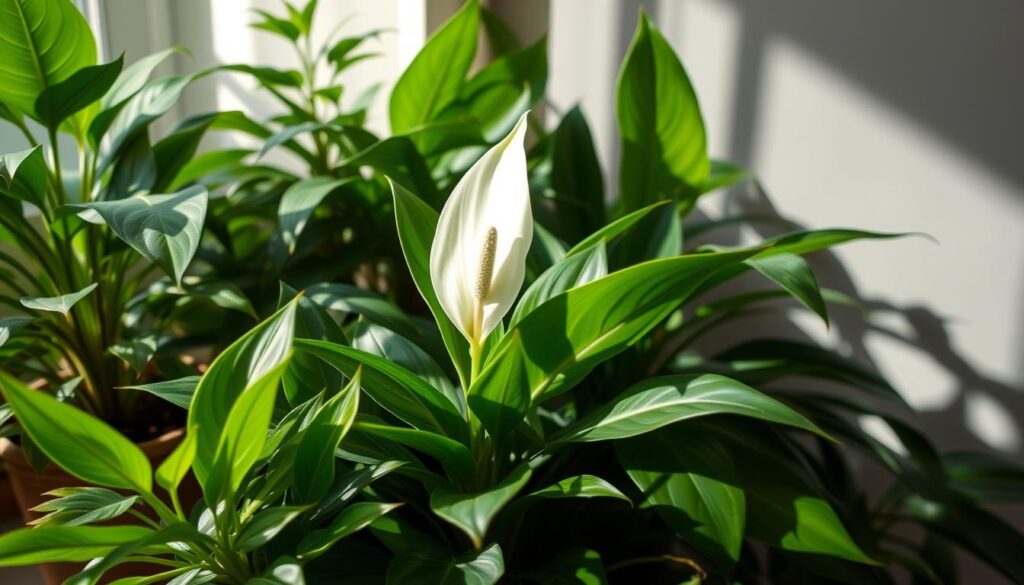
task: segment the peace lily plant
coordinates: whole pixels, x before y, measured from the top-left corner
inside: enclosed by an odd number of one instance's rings
[[[901,570],[918,582],[954,583],[953,546],[964,549],[1015,581],[1024,581],[1021,534],[983,506],[992,501],[1020,501],[1021,469],[990,456],[939,453],[915,426],[910,409],[884,377],[837,353],[810,343],[747,338],[743,318],[773,312],[786,300],[829,323],[830,313],[857,302],[819,284],[805,255],[851,241],[897,236],[849,229],[793,230],[745,247],[692,244],[697,236],[714,241],[716,227],[754,221],[740,216],[704,222],[689,215],[714,190],[751,179],[747,170],[709,157],[699,103],[681,62],[644,14],[620,72],[616,107],[622,146],[618,199],[605,206],[604,180],[584,113],[575,107],[549,132],[527,114],[546,78],[544,44],[523,48],[492,15],[470,0],[435,34],[396,84],[389,101],[394,136],[380,141],[345,123],[281,130],[283,147],[301,132],[314,132],[313,148],[364,146],[357,158],[316,168],[367,196],[395,226],[394,242],[421,302],[399,305],[379,294],[333,283],[311,285],[303,294],[279,282],[276,311],[227,347],[202,375],[145,386],[187,416],[186,438],[164,462],[153,465],[134,444],[100,418],[25,385],[26,375],[0,374],[0,390],[29,440],[58,465],[91,486],[54,491],[37,526],[0,535],[0,566],[69,561],[89,563],[69,584],[92,583],[119,570],[119,585],[225,583],[245,584],[366,583],[442,585],[660,583],[893,583]],[[265,28],[306,39],[315,8],[286,5],[287,16],[263,15]],[[852,464],[857,456],[876,462],[888,483],[868,494]],[[290,176],[266,193],[268,169],[259,169],[258,189],[237,178],[241,194],[276,193],[311,180]],[[482,27],[498,60],[475,75],[468,74]],[[707,337],[738,325],[740,343],[723,350],[702,345]],[[872,414],[896,439],[881,443],[855,422]],[[94,205],[71,208],[78,219],[121,217]],[[195,504],[182,500],[182,482],[194,475],[203,495]],[[292,198],[310,218],[328,193]],[[466,140],[466,126],[480,128],[487,138]],[[728,285],[740,277],[749,286],[740,293]],[[529,70],[533,86],[513,78]]]

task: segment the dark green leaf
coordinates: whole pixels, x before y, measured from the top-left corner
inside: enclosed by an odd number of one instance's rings
[[[334,453],[339,443],[354,422],[359,403],[360,387],[360,371],[358,368],[347,386],[323,404],[306,429],[295,452],[295,466],[293,491],[300,502],[315,502],[321,500],[329,491],[334,478]]]
[[[345,537],[365,528],[378,518],[397,508],[401,504],[393,504],[374,502],[360,502],[346,507],[335,517],[327,528],[311,531],[298,545],[298,557],[303,560],[311,560],[325,553],[338,541]]]
[[[600,165],[587,122],[577,105],[565,115],[552,137],[552,151],[551,186],[555,193],[555,200],[561,232],[568,241],[578,242],[605,225],[604,181]]]
[[[422,550],[412,550],[396,557],[388,566],[386,585],[496,585],[505,573],[504,561],[499,544],[494,544],[482,551],[470,553],[458,558],[448,558]]]
[[[302,506],[278,506],[264,509],[253,516],[247,523],[243,525],[235,540],[234,545],[239,551],[252,551],[262,546],[271,540],[303,512],[306,508]]]
[[[777,284],[821,318],[827,327],[829,323],[828,312],[819,285],[809,264],[802,257],[792,254],[777,254],[770,256],[749,259],[745,262],[766,278]]]
[[[477,493],[463,493],[449,487],[440,487],[431,492],[430,503],[431,510],[436,514],[464,532],[478,550],[482,547],[489,527],[494,518],[523,488],[529,480],[532,472],[528,465],[522,464],[494,487]]]
[[[47,127],[54,130],[66,119],[101,99],[113,85],[120,74],[123,66],[123,54],[118,59],[109,63],[84,67],[76,71],[66,79],[45,88],[36,100],[34,108],[37,117]]]

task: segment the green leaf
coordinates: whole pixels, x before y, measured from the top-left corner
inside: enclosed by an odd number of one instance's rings
[[[289,403],[294,406],[306,402],[322,391],[332,391],[343,386],[343,378],[341,373],[318,358],[303,352],[297,352],[290,362],[282,381],[285,395]],[[327,311],[304,295],[299,297],[294,328],[295,337],[312,338],[339,343],[346,343],[346,338],[338,324]],[[280,285],[278,306],[282,307],[297,296],[298,292],[282,281]]]
[[[292,184],[282,195],[278,212],[279,222],[278,229],[284,242],[290,253],[294,253],[297,240],[312,213],[327,196],[353,179],[335,179],[331,177],[315,177]]]
[[[303,506],[278,506],[262,510],[253,516],[249,521],[245,523],[234,542],[234,547],[243,552],[252,551],[262,546],[271,540],[302,513],[307,508]]]
[[[116,60],[106,64],[83,67],[64,80],[45,88],[35,101],[34,109],[39,120],[48,128],[56,130],[63,121],[101,99],[114,84],[121,72],[123,65],[123,54]],[[79,128],[76,133],[84,136],[84,128]]]
[[[283,359],[271,369],[251,382],[233,403],[222,428],[213,463],[203,485],[204,496],[209,507],[215,507],[222,498],[236,496],[248,471],[260,458],[267,436],[273,413],[275,400],[281,376],[290,357],[287,353]]]
[[[140,385],[125,386],[120,388],[127,389],[145,391],[184,409],[188,409],[200,379],[200,376],[187,376],[181,378]]]
[[[198,248],[207,208],[208,193],[204,187],[193,186],[174,194],[160,195],[136,195],[123,200],[86,203],[79,206],[97,214],[114,232],[118,237],[146,258],[158,265],[180,285],[184,272]],[[82,218],[92,222],[92,216]]]
[[[373,522],[401,505],[376,502],[359,502],[345,508],[335,517],[327,528],[312,531],[302,539],[298,546],[298,558],[305,561],[311,560],[325,553],[337,542],[343,538],[367,527]]]
[[[440,214],[394,181],[390,182],[394,200],[395,214],[400,243],[411,275],[420,293],[434,317],[464,388],[468,387],[469,362],[468,343],[443,311],[431,281],[429,265],[430,250]]]
[[[432,205],[439,206],[442,201],[433,178],[423,156],[408,136],[395,136],[373,144],[341,162],[339,166],[348,170],[357,171],[363,167],[368,167],[387,177],[393,182],[413,191]],[[440,129],[441,134],[449,134]]]
[[[585,442],[618,439],[640,435],[673,423],[697,417],[720,414],[740,415],[791,426],[826,436],[816,425],[784,404],[738,381],[716,374],[669,376],[650,379],[635,385],[612,401],[571,426],[554,438],[554,442]]]
[[[16,111],[35,117],[35,101],[46,89],[68,79],[76,72],[96,63],[96,46],[90,29],[85,19],[72,2],[65,0],[41,0],[29,2],[22,0],[1,0],[0,5],[0,54],[5,55],[0,65],[0,76],[4,81],[0,86],[0,99]]]
[[[46,196],[46,191],[48,187],[49,173],[43,155],[42,146],[36,146],[31,149],[14,153],[0,155],[0,193],[34,205],[42,209],[47,209]]]
[[[321,500],[329,491],[334,478],[334,451],[353,423],[358,409],[359,402],[361,370],[357,369],[347,386],[323,404],[306,429],[295,452],[295,470],[293,491],[300,502],[315,502]]]
[[[157,349],[159,340],[155,334],[150,333],[132,339],[123,341],[113,345],[108,348],[109,352],[123,361],[134,369],[137,374],[141,375],[151,360]]]
[[[193,432],[187,432],[180,443],[174,450],[161,464],[155,472],[156,483],[167,491],[173,493],[188,473],[195,458],[197,433]]]
[[[221,444],[221,438],[234,405],[239,398],[255,386],[261,386],[264,391],[269,381],[263,379],[287,360],[291,352],[296,308],[294,300],[235,342],[217,357],[197,385],[189,412],[188,427],[197,433],[197,449],[194,471],[204,485]],[[253,428],[254,433],[263,432]]]
[[[315,521],[320,518],[333,516],[339,510],[350,500],[360,493],[362,489],[368,486],[374,481],[405,465],[404,461],[385,461],[378,464],[360,468],[341,477],[336,480],[326,495],[322,497],[315,510],[310,514],[309,519]]]
[[[483,551],[475,552],[456,558],[446,558],[431,551],[412,550],[396,557],[389,565],[385,585],[496,585],[505,573],[504,561],[499,544],[493,544]]]
[[[661,199],[695,196],[708,179],[710,165],[707,152],[704,124],[696,94],[682,65],[671,47],[645,14],[641,14],[637,29],[619,75],[616,93],[616,110],[621,138],[620,195],[625,211],[632,211]]]
[[[362,387],[364,392],[383,408],[417,429],[433,431],[463,442],[468,440],[468,426],[460,411],[444,394],[404,368],[378,356],[334,343],[311,340],[296,340],[295,345],[298,350],[315,355],[348,376],[353,376],[358,367],[362,366]]]
[[[193,80],[194,76],[174,76],[155,80],[146,84],[137,92],[124,102],[100,113],[93,121],[89,128],[89,139],[95,145],[100,145],[99,161],[97,166],[98,172],[103,172],[117,160],[126,145],[130,145],[147,128],[156,120],[171,110],[179,100],[184,89]],[[104,134],[109,138],[108,142],[101,142]]]
[[[475,463],[471,452],[464,444],[441,435],[421,430],[390,426],[373,422],[357,420],[352,430],[353,434],[359,433],[378,437],[423,452],[438,460],[449,475],[459,480],[465,480],[472,477],[475,469]]]
[[[43,527],[18,529],[0,535],[0,566],[21,566],[41,563],[73,561],[82,562],[106,555],[117,547],[143,539],[153,533],[151,529],[139,526],[106,526],[102,527],[84,526],[41,526]]]
[[[33,390],[6,373],[0,372],[0,384],[3,394],[25,431],[47,456],[69,473],[82,480],[100,486],[128,489],[141,493],[149,493],[152,485],[152,471],[148,459],[136,445],[104,422],[71,405],[62,403],[45,393]]]
[[[710,192],[716,189],[730,186],[747,179],[751,177],[751,173],[733,162],[718,160],[711,160],[709,176],[701,189],[702,192]]]
[[[104,488],[93,487],[63,488],[49,492],[45,495],[57,496],[31,509],[35,512],[48,512],[48,514],[30,523],[39,526],[53,524],[68,526],[77,526],[100,522],[118,517],[126,512],[139,500],[139,496],[125,496]]]
[[[170,294],[178,294],[188,297],[205,299],[217,306],[225,309],[238,311],[257,319],[257,316],[251,302],[237,285],[227,280],[215,280],[207,277],[185,276],[182,280],[182,287],[171,288],[166,291]]]
[[[557,395],[571,388],[599,363],[626,349],[673,312],[703,280],[721,268],[742,261],[757,251],[753,249],[722,253],[689,255],[646,262],[608,275],[550,299],[513,327],[492,352],[480,375],[473,383],[468,394],[469,405],[492,434],[499,436],[520,422],[529,406]]]
[[[605,480],[597,476],[585,474],[564,479],[554,484],[531,493],[525,498],[579,498],[606,497],[619,499],[631,504],[631,500],[611,484]]]
[[[392,131],[396,136],[431,121],[457,94],[475,55],[478,35],[479,7],[477,0],[470,0],[430,38],[398,80],[392,92],[390,103],[390,119]]]
[[[587,122],[579,106],[575,106],[564,117],[552,136],[551,186],[555,194],[555,201],[561,233],[568,241],[578,242],[605,225],[604,181],[600,165]]]
[[[602,241],[610,241],[634,228],[639,222],[653,213],[663,211],[666,206],[671,206],[674,211],[675,206],[670,200],[663,200],[623,216],[592,233],[567,251],[565,255],[569,256],[589,250]]]
[[[802,257],[792,254],[778,254],[770,256],[749,259],[745,262],[766,278],[780,286],[821,318],[827,327],[829,323],[828,312],[817,280],[809,264]]]
[[[430,503],[431,510],[436,514],[464,532],[478,550],[482,547],[489,527],[494,518],[522,489],[529,480],[532,472],[528,465],[522,464],[493,488],[475,493],[463,493],[449,487],[440,487],[431,492]]]
[[[122,104],[141,90],[145,86],[153,72],[160,64],[175,53],[189,54],[188,48],[181,46],[176,46],[146,56],[133,63],[123,70],[101,100],[100,105],[101,113]]]
[[[409,317],[400,309],[381,296],[353,285],[338,283],[318,283],[306,288],[306,296],[313,302],[328,310],[358,314],[373,322],[414,340],[429,342]]]
[[[538,277],[522,295],[516,305],[508,327],[513,327],[525,317],[546,301],[566,291],[605,276],[608,272],[606,249],[603,241],[585,251],[568,256],[557,262]]]
[[[1024,467],[1004,457],[988,453],[967,453],[961,452],[942,455],[942,464],[951,487],[979,502],[1006,501],[1019,501],[1024,499]]]
[[[379,326],[364,319],[359,319],[351,331],[353,348],[382,357],[410,371],[444,394],[465,417],[462,391],[453,386],[447,375],[431,357],[411,341],[384,327]]]
[[[646,506],[652,507],[667,524],[688,544],[694,547],[714,562],[724,574],[730,575],[738,559],[744,535],[747,504],[745,494],[735,480],[736,469],[731,452],[712,435],[706,436],[692,430],[686,425],[676,425],[616,443],[616,453],[629,476],[641,491]]]
[[[98,285],[96,282],[79,291],[55,297],[24,297],[20,299],[21,304],[30,309],[57,312],[67,315],[75,304],[91,293]]]
[[[184,522],[176,522],[151,532],[143,538],[122,544],[99,559],[90,562],[82,572],[65,581],[63,585],[95,585],[108,570],[117,565],[125,562],[129,556],[139,552],[150,553],[155,549],[166,554],[172,552],[173,548],[166,546],[172,543],[182,543],[197,540],[202,540],[202,536],[194,527]],[[213,543],[210,541],[205,544]]]

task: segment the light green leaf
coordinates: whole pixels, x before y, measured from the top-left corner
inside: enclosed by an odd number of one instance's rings
[[[72,307],[78,302],[92,292],[98,285],[96,282],[79,291],[56,297],[23,297],[20,301],[22,305],[30,309],[40,310],[54,312],[59,312],[67,315]]]
[[[184,409],[188,409],[200,379],[200,376],[187,376],[181,378],[140,385],[125,386],[120,388],[127,389],[145,391]]]
[[[616,110],[621,138],[620,195],[625,211],[632,211],[661,199],[696,196],[707,180],[710,166],[706,148],[705,129],[697,97],[684,69],[672,48],[645,14],[641,14],[635,35],[619,75],[616,97]]]
[[[816,425],[784,404],[738,381],[714,374],[659,377],[640,382],[612,401],[576,423],[554,438],[554,442],[585,442],[618,439],[640,435],[673,423],[697,417],[720,414],[741,415],[799,428],[826,436]]]
[[[352,179],[335,179],[331,177],[314,177],[294,183],[288,188],[281,197],[278,214],[279,220],[278,229],[284,242],[290,253],[294,253],[298,237],[304,229],[309,218],[320,203],[330,194],[343,185],[352,181]]]
[[[631,504],[631,500],[611,484],[605,480],[597,476],[585,474],[564,479],[556,483],[531,493],[526,498],[576,498],[607,497],[619,499]]]
[[[79,206],[97,214],[114,232],[118,237],[145,257],[157,264],[180,285],[184,272],[198,248],[207,209],[208,193],[204,187],[193,186],[174,194],[162,195],[136,195],[123,200],[86,203]],[[83,216],[83,220],[92,221],[92,215]]]
[[[197,433],[188,431],[176,448],[161,464],[155,472],[155,479],[157,484],[169,492],[173,493],[189,471],[195,456]]]
[[[477,0],[470,0],[430,38],[397,81],[390,100],[390,119],[392,132],[397,135],[429,122],[456,96],[475,55],[478,35],[479,7]]]
[[[449,487],[440,487],[431,492],[430,503],[431,510],[436,514],[464,532],[478,550],[482,547],[489,527],[494,518],[522,489],[529,480],[532,472],[528,465],[522,464],[494,487],[477,493],[463,493]]]
[[[101,145],[97,172],[105,171],[121,154],[124,147],[128,145],[156,120],[171,110],[179,100],[184,89],[195,77],[191,76],[174,76],[155,80],[146,84],[142,88],[123,103],[102,112],[95,118],[89,128],[90,141],[95,145],[99,145],[105,133],[109,140]]]
[[[123,70],[109,89],[102,98],[100,104],[101,111],[105,111],[124,102],[143,89],[155,69],[169,57],[176,53],[190,54],[188,49],[182,46],[176,46],[146,56],[136,61]]]
[[[559,294],[607,275],[608,271],[606,250],[603,240],[592,247],[583,252],[565,257],[543,273],[527,288],[518,301],[508,326],[513,327],[540,305]]]
[[[184,522],[176,522],[151,532],[144,537],[131,542],[124,543],[108,553],[88,564],[85,570],[65,581],[63,585],[95,585],[108,570],[119,564],[125,562],[126,558],[136,553],[144,552],[152,554],[154,550],[169,554],[173,550],[166,545],[173,543],[179,543],[202,540],[202,535],[191,525]]]
[[[730,452],[712,434],[706,435],[693,431],[686,425],[676,425],[616,443],[616,452],[626,471],[643,494],[645,505],[653,507],[666,524],[689,544],[710,558],[724,574],[730,575],[738,559],[745,531],[747,503],[745,494],[733,477],[737,472]]]
[[[1,0],[0,5],[0,52],[4,57],[0,64],[0,76],[4,81],[0,86],[0,99],[16,111],[35,117],[35,101],[44,90],[71,77],[77,71],[96,64],[96,45],[90,29],[85,19],[72,2],[65,0],[40,0],[29,2],[22,0]]]
[[[776,254],[761,258],[757,257],[749,259],[745,262],[766,278],[780,286],[821,318],[827,327],[829,323],[828,312],[817,280],[809,264],[802,257],[792,254]]]
[[[305,561],[311,560],[325,553],[337,542],[343,538],[367,527],[373,522],[401,505],[376,502],[359,502],[346,507],[335,517],[327,528],[312,531],[304,537],[298,546],[298,558]]]
[[[647,262],[618,271],[550,299],[513,327],[492,352],[480,375],[473,384],[468,395],[469,405],[492,434],[499,436],[520,422],[529,406],[557,395],[571,388],[599,363],[626,349],[674,311],[704,279],[723,267],[742,261],[758,251],[751,249],[720,253],[688,255]]]
[[[80,488],[62,488],[49,492],[45,495],[57,496],[31,509],[35,512],[48,512],[48,514],[30,523],[37,526],[56,524],[67,526],[76,526],[105,521],[122,515],[139,500],[139,496],[125,496],[104,488],[92,487],[82,487]]]
[[[324,403],[313,417],[300,440],[294,456],[295,462],[293,491],[299,502],[315,502],[321,500],[329,491],[334,478],[334,453],[339,443],[350,428],[355,419],[359,404],[361,370],[357,369],[347,386]]]
[[[106,555],[119,546],[143,539],[153,533],[151,529],[139,526],[41,526],[43,527],[17,529],[0,535],[0,566],[20,566],[51,562],[77,561],[82,562]]]
[[[221,444],[221,438],[234,405],[240,397],[258,384],[265,391],[271,380],[263,380],[269,373],[275,371],[290,355],[295,321],[296,301],[292,301],[234,343],[218,356],[199,382],[189,410],[188,427],[197,433],[197,449],[194,470],[201,483],[205,483]],[[258,434],[263,431],[254,428],[257,421],[253,420],[254,427],[251,433]]]
[[[101,486],[128,489],[141,493],[149,493],[152,485],[152,471],[148,459],[135,444],[104,422],[71,405],[62,403],[46,393],[33,390],[6,373],[0,372],[0,387],[7,402],[30,437],[47,456],[69,473],[84,481]]]
[[[568,250],[565,255],[569,256],[589,250],[602,241],[611,241],[615,238],[625,233],[632,228],[639,222],[653,213],[662,211],[664,207],[670,205],[674,208],[674,203],[668,200],[663,200],[632,212],[602,227],[585,238]]]
[[[413,549],[398,556],[389,564],[385,585],[496,585],[505,573],[504,561],[500,545],[494,544],[482,551],[474,552],[457,558],[447,557],[434,551]]]

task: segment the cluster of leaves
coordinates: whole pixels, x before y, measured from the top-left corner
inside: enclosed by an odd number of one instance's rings
[[[499,140],[544,90],[544,44],[519,50],[506,32],[471,0],[432,37],[390,95],[390,118],[396,136],[381,141],[358,127],[366,107],[347,112],[338,106],[341,91],[314,83],[318,66],[344,70],[366,38],[345,39],[314,55],[308,46],[315,5],[264,18],[258,26],[295,42],[305,70],[294,75],[244,66],[289,108],[272,130],[234,113],[214,117],[305,159],[310,179],[260,165],[241,165],[223,150],[196,158],[182,183],[229,184],[214,232],[242,270],[251,270],[241,248],[283,260],[277,273],[327,249],[351,262],[387,258],[390,299],[347,283],[302,282],[304,296],[281,284],[275,313],[222,352],[204,375],[137,387],[188,409],[187,437],[156,471],[132,443],[99,419],[3,374],[0,389],[31,440],[59,466],[97,487],[59,490],[39,526],[0,536],[0,565],[93,560],[74,583],[95,583],[111,566],[141,561],[157,567],[122,584],[362,582],[453,584],[650,582],[894,582],[893,568],[906,569],[922,582],[955,582],[950,546],[962,546],[1017,582],[1024,580],[1021,534],[981,507],[987,501],[1020,498],[1024,472],[988,457],[938,454],[918,431],[897,392],[880,376],[823,347],[775,340],[750,340],[710,356],[699,350],[705,336],[788,297],[828,321],[828,304],[850,300],[821,288],[803,255],[855,240],[894,236],[844,229],[791,232],[745,248],[684,247],[683,223],[702,195],[748,178],[735,164],[709,160],[700,106],[680,61],[652,23],[643,15],[619,76],[616,110],[622,139],[619,198],[606,208],[602,173],[583,114],[574,108],[550,134],[537,125],[528,158],[536,222],[524,289],[509,317],[491,334],[477,356],[444,311],[432,283],[429,257],[444,199],[486,145]],[[380,229],[340,243],[313,235],[314,218],[327,234],[360,205]],[[881,497],[869,496],[850,467],[855,453],[876,460],[893,478]],[[482,20],[499,59],[467,79]],[[860,429],[856,418],[879,412],[897,440],[882,442]],[[199,481],[204,498],[188,511],[176,492],[190,470]],[[770,286],[738,295],[724,285],[745,274],[761,275]],[[243,226],[270,224],[263,241],[238,246]],[[404,272],[420,301],[397,294]],[[373,253],[349,245],[360,238],[372,243]],[[108,521],[129,514],[138,523],[110,525]],[[250,199],[271,200],[269,216]],[[100,218],[121,217],[101,207],[92,208]],[[330,275],[344,280],[355,264]]]

